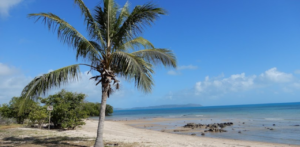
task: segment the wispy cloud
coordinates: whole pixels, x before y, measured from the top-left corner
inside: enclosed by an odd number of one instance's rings
[[[300,70],[295,70],[294,73],[296,74],[300,74]]]
[[[11,67],[5,64],[1,63],[0,64],[0,76],[4,76],[11,75],[17,72],[18,71],[15,67]]]
[[[167,74],[172,75],[181,75],[182,74],[181,71],[184,70],[194,70],[198,68],[197,66],[192,65],[188,65],[186,66],[180,66],[176,68],[178,69],[174,70],[169,70],[167,73]]]
[[[25,86],[25,85],[29,83],[32,78],[31,77],[27,77],[23,74],[19,70],[14,67],[6,65],[7,64],[0,63],[0,103],[6,103],[14,96],[20,96],[22,90]]]
[[[21,3],[23,1],[21,0],[0,0],[0,16],[5,17],[9,16],[9,12],[11,8]]]
[[[198,67],[193,65],[190,65],[186,66],[180,66],[176,69],[179,70],[187,70],[185,69],[192,70],[199,68]]]

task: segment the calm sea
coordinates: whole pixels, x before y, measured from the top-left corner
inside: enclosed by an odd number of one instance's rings
[[[107,120],[135,119],[144,118],[149,119],[158,117],[169,118],[183,118],[182,120],[167,122],[158,122],[157,124],[169,126],[169,129],[175,126],[182,126],[188,122],[208,124],[209,123],[234,122],[233,126],[224,128],[229,132],[223,133],[205,133],[208,137],[233,139],[257,141],[270,142],[288,144],[295,144],[300,145],[300,121],[300,103],[278,103],[276,104],[266,104],[246,105],[224,106],[195,107],[177,108],[155,109],[131,110],[118,110],[113,113],[113,116],[107,117]],[[188,118],[188,121],[184,121],[184,118]],[[154,130],[158,130],[162,128],[154,128]],[[178,132],[181,134],[185,134],[184,132]],[[195,132],[200,137],[200,133]],[[266,129],[268,128],[273,128],[273,130]],[[188,135],[191,133],[185,133]],[[237,132],[241,131],[241,133]]]

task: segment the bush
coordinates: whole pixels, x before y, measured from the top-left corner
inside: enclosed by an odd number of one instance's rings
[[[38,106],[40,107],[38,107],[33,111],[30,112],[29,117],[30,121],[34,124],[37,123],[39,128],[41,128],[42,124],[46,121],[47,115],[48,117],[46,107]]]
[[[87,112],[88,116],[99,116],[100,113],[101,103],[95,103],[89,102],[85,102],[83,105],[83,110]],[[105,115],[108,116],[112,115],[113,111],[113,107],[111,105],[107,104],[106,106]]]
[[[56,128],[70,129],[74,129],[78,126],[80,125],[84,125],[83,119],[88,117],[87,112],[83,111],[83,102],[86,96],[85,94],[68,92],[64,90],[61,91],[53,95],[51,95],[47,98],[42,99],[41,102],[45,104],[46,106],[53,105],[53,110],[51,113],[51,120]]]
[[[17,122],[19,124],[23,124],[24,120],[24,119],[28,118],[29,113],[37,107],[40,105],[38,103],[34,101],[29,99],[25,100],[24,98],[18,97],[14,97],[10,100],[9,104],[3,104],[0,108],[0,113],[3,118],[14,118]]]
[[[106,106],[105,115],[107,116],[111,116],[113,112],[113,107],[112,106],[107,104]]]

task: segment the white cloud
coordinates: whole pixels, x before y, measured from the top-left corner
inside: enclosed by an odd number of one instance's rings
[[[0,0],[0,15],[5,17],[8,16],[9,16],[9,12],[11,8],[17,5],[23,1],[21,0]]]
[[[198,67],[193,65],[190,65],[186,66],[180,66],[176,69],[179,70],[183,70],[188,69],[193,70],[198,68]]]
[[[228,78],[218,79],[211,79],[207,76],[204,81],[197,82],[195,85],[195,94],[198,95],[204,94],[208,95],[212,95],[217,94],[217,95],[224,94],[230,92],[236,92],[250,89],[254,87],[254,81],[256,77],[255,75],[251,76],[245,76],[245,73],[244,73],[232,75]]]
[[[13,67],[10,67],[2,63],[0,63],[0,103],[7,103],[12,97],[16,96],[20,96],[22,90],[28,82],[32,79],[31,77],[27,77],[20,72],[20,71]]]
[[[300,74],[300,70],[295,70],[294,73],[296,74]]]
[[[167,74],[172,75],[181,75],[181,71],[184,70],[194,70],[198,68],[197,66],[192,65],[189,65],[185,66],[180,66],[176,68],[178,69],[174,70],[169,70],[167,73]]]
[[[0,63],[0,76],[10,75],[16,73],[17,71],[18,70],[13,67],[10,67],[2,63]]]
[[[278,71],[276,67],[272,68],[266,71],[259,76],[263,79],[264,79],[274,82],[288,82],[292,81],[293,77],[293,75],[292,74],[288,74],[283,72]]]
[[[300,84],[296,82],[297,83],[290,83],[292,82],[294,78],[292,74],[290,74],[278,71],[275,67],[266,71],[259,76],[255,75],[248,76],[244,73],[231,75],[230,77],[226,78],[222,77],[212,78],[212,79],[207,76],[204,81],[200,81],[195,83],[194,90],[194,94],[197,96],[215,97],[222,96],[228,93],[232,93],[246,91],[253,89],[263,88],[277,84],[283,83],[287,83],[284,85],[282,85],[282,90],[286,92],[292,88],[288,89],[287,86],[297,88],[295,87],[299,87]]]
[[[180,75],[181,73],[177,71],[173,70],[169,70],[167,73],[167,74],[172,75]]]

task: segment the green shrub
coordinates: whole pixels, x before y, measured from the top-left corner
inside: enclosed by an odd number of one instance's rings
[[[83,110],[86,111],[89,116],[99,116],[101,105],[101,103],[95,103],[89,102],[85,102],[83,106]],[[106,106],[105,115],[108,116],[112,115],[113,111],[113,107],[111,105],[107,104]]]
[[[37,107],[39,106],[39,103],[29,99],[25,100],[24,98],[18,97],[14,97],[10,100],[9,104],[3,104],[0,108],[0,113],[2,117],[7,118],[14,118],[17,122],[19,124],[23,124],[24,120],[24,119],[28,118],[29,113]]]
[[[30,112],[29,117],[30,121],[34,124],[37,123],[39,128],[41,128],[42,124],[46,121],[47,115],[48,117],[46,107],[38,106],[40,107],[38,107],[32,111]]]
[[[86,96],[85,94],[68,92],[64,90],[61,91],[53,95],[51,95],[47,98],[42,99],[41,102],[45,104],[46,106],[53,105],[53,110],[51,113],[51,122],[53,122],[54,126],[58,128],[70,129],[74,129],[78,126],[80,125],[84,125],[83,119],[88,117],[87,112],[83,110],[83,102]]]

